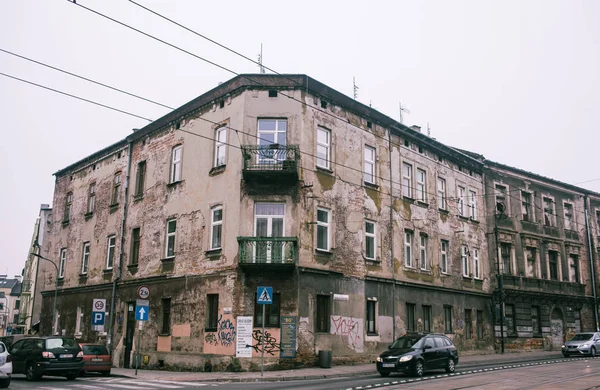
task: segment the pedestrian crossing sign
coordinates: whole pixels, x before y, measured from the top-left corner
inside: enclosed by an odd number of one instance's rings
[[[257,303],[260,304],[272,304],[272,300],[273,294],[272,287],[259,286],[257,289]]]

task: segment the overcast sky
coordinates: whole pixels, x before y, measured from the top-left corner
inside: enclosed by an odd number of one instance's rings
[[[431,127],[431,136],[442,142],[481,153],[487,158],[570,183],[588,182],[580,185],[600,192],[598,168],[600,108],[600,0],[528,1],[524,0],[422,1],[249,1],[137,0],[142,4],[254,59],[263,43],[264,64],[278,72],[307,74],[351,97],[353,76],[358,86],[358,100],[396,119],[399,101],[411,110],[404,123]],[[11,51],[169,105],[177,107],[235,75],[145,37],[64,0],[0,1],[0,49]],[[53,202],[54,172],[122,138],[147,122],[0,76],[1,160],[5,179],[0,194],[0,243],[3,250],[0,262],[0,273],[19,274],[24,264],[40,204]],[[258,73],[257,66],[150,14],[127,1],[76,0],[81,4],[137,27],[239,73]],[[73,78],[0,52],[0,71],[156,120],[168,110]]]

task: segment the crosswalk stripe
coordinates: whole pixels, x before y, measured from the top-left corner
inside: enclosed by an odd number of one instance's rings
[[[75,384],[70,387],[75,387],[85,389],[100,389],[103,387],[99,386],[89,385],[79,384]]]
[[[118,383],[107,383],[105,386],[113,388],[114,387],[118,388],[131,389],[138,390],[145,389],[145,388],[143,384],[135,385],[130,385]]]
[[[136,385],[162,388],[169,389],[175,389],[183,387],[181,386],[176,386],[181,384],[177,381],[175,386],[175,383],[171,382],[162,382],[164,381],[156,382],[143,381],[135,380],[127,380],[122,382],[124,383]]]

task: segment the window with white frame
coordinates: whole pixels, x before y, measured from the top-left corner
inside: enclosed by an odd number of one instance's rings
[[[226,164],[226,145],[227,129],[224,125],[216,129],[215,140],[215,150],[214,154],[215,156],[214,167],[222,166]]]
[[[569,230],[574,230],[574,219],[573,208],[573,204],[564,202],[566,203],[563,203],[564,215],[564,229]]]
[[[428,239],[427,235],[421,233],[420,238],[420,267],[423,271],[424,270],[428,269],[428,252],[427,248],[428,244]]]
[[[181,181],[182,153],[182,145],[178,145],[172,149],[171,160],[171,172],[170,183],[174,183],[180,181]]]
[[[507,194],[508,191],[506,186],[501,184],[496,184],[495,187],[495,198],[496,210],[498,210],[498,205],[501,203],[504,208],[504,213],[508,215],[508,211]]]
[[[60,257],[59,264],[58,277],[60,278],[64,278],[66,265],[66,253],[67,249],[63,247],[60,251]]]
[[[114,264],[115,249],[116,243],[116,236],[111,234],[108,238],[107,245],[106,269],[112,269]]]
[[[411,231],[406,230],[405,233],[405,265],[408,267],[413,267],[412,258],[412,248],[413,232]]]
[[[217,206],[212,209],[211,216],[211,234],[210,249],[220,249],[222,246],[222,234],[223,214],[223,210],[222,206]]]
[[[465,216],[465,204],[466,190],[463,186],[458,186],[458,211],[460,216]]]
[[[317,208],[317,250],[330,251],[330,210],[323,208]]]
[[[443,273],[449,273],[448,255],[449,253],[449,242],[446,240],[441,240],[440,243],[440,250],[441,258],[440,260],[441,264],[440,265],[442,274]]]
[[[377,335],[377,326],[376,322],[377,314],[377,300],[374,298],[367,298],[366,307],[366,315],[367,335]]]
[[[90,251],[90,243],[86,241],[83,245],[82,256],[82,260],[81,273],[82,275],[87,274],[88,270]]]
[[[526,267],[526,276],[531,277],[537,277],[537,267],[536,263],[537,257],[537,249],[534,247],[526,247],[525,251],[524,251],[526,263],[525,265]]]
[[[76,313],[75,336],[76,335],[81,335],[81,322],[83,315],[83,311],[81,306],[77,306]]]
[[[374,221],[365,220],[365,257],[370,260],[375,260],[376,258],[375,248],[376,238],[376,225]]]
[[[438,208],[444,210],[448,209],[447,208],[446,203],[446,183],[445,179],[438,177],[437,182]]]
[[[464,277],[470,277],[469,261],[468,257],[469,253],[468,247],[466,245],[462,245],[461,248],[462,271]]]
[[[580,281],[579,262],[579,258],[577,255],[571,254],[569,256],[569,281],[575,283],[579,283]]]
[[[96,183],[92,183],[89,187],[88,198],[88,206],[87,213],[93,213],[95,208],[95,197]]]
[[[364,182],[374,184],[375,182],[375,163],[376,153],[375,148],[369,146],[365,146],[364,153]]]
[[[470,219],[476,221],[478,217],[477,212],[477,194],[475,191],[471,190],[469,192],[469,215]]]
[[[176,219],[168,219],[167,222],[166,241],[165,254],[166,258],[174,257],[175,253],[176,231],[177,223]]]
[[[552,198],[548,197],[543,197],[544,223],[547,226],[555,226],[555,210],[554,201]]]
[[[416,199],[419,201],[426,203],[427,198],[426,195],[426,171],[418,168],[417,170],[416,179]]]
[[[64,223],[69,221],[72,214],[72,210],[73,196],[72,192],[68,192],[66,197],[65,204],[63,219]]]
[[[530,193],[526,191],[521,191],[521,207],[522,219],[523,221],[532,222],[534,221],[533,217],[532,208],[531,197],[531,193]]]
[[[317,127],[317,161],[316,166],[327,169],[331,169],[330,163],[331,161],[330,146],[331,148],[331,132],[327,129],[321,127]]]
[[[114,175],[113,182],[113,186],[111,200],[111,205],[115,205],[118,204],[119,200],[119,196],[121,183],[121,172],[119,172]]]
[[[403,163],[402,168],[402,194],[404,197],[413,198],[412,183],[412,165],[407,163]]]
[[[481,265],[479,257],[479,248],[478,250],[477,248],[473,250],[473,261],[474,273],[474,277],[477,279],[481,279]]]

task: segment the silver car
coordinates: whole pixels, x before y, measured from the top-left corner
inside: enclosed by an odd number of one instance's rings
[[[568,357],[571,355],[584,355],[595,356],[600,350],[600,332],[586,332],[584,333],[578,333],[562,345],[562,352],[563,356]]]
[[[10,383],[13,369],[12,364],[12,357],[8,352],[6,347],[4,343],[0,342],[0,388],[7,388]]]

